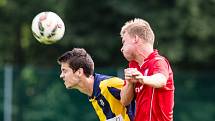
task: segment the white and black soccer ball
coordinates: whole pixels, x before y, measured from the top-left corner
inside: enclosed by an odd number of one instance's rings
[[[40,42],[44,44],[52,44],[58,41],[63,37],[65,30],[65,26],[63,21],[62,20],[56,13],[48,11],[49,12],[42,12],[36,15],[33,20],[32,23],[32,28],[33,36]]]

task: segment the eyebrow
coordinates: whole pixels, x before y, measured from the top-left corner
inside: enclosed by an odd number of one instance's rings
[[[65,68],[61,68],[62,71],[67,70]]]

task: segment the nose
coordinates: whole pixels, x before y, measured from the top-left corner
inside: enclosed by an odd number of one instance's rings
[[[121,52],[123,52],[123,46],[121,49]]]
[[[61,73],[60,76],[61,80],[64,76],[63,73]]]

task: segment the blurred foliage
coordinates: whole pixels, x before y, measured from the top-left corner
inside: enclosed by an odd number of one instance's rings
[[[214,94],[215,90],[214,86],[213,81],[215,78],[214,74],[215,72],[213,71],[175,71],[175,88],[176,86],[175,95],[175,102],[174,115],[176,120],[174,121],[214,121],[215,119],[214,115],[215,113],[215,105],[214,100],[215,100],[214,96],[211,95]]]
[[[120,67],[126,64],[125,60],[120,52],[121,44],[119,33],[121,28],[125,22],[136,17],[143,18],[149,21],[156,35],[155,48],[159,48],[160,52],[169,58],[176,68],[214,68],[215,66],[213,61],[215,56],[214,44],[215,34],[213,30],[215,26],[214,22],[215,4],[214,0],[208,0],[204,1],[198,0],[169,0],[165,1],[151,0],[136,0],[132,1],[126,0],[110,0],[106,1],[100,0],[95,1],[91,0],[48,0],[44,1],[38,0],[33,0],[29,1],[23,0],[7,0],[7,2],[0,2],[1,3],[6,3],[0,7],[0,14],[1,18],[0,23],[1,30],[0,31],[0,56],[1,54],[0,65],[7,63],[12,63],[20,65],[31,64],[37,65],[52,66],[56,64],[56,58],[64,52],[75,47],[83,47],[92,54],[93,57],[97,66],[103,66]],[[35,15],[43,11],[51,11],[55,12],[64,20],[66,27],[66,32],[64,38],[59,42],[53,45],[42,45],[36,41],[31,32],[31,22]],[[47,61],[47,56],[50,60]]]
[[[67,90],[64,85],[62,80],[59,77],[59,69],[53,68],[41,68],[29,66],[25,66],[24,68],[15,68],[14,72],[13,89],[13,121],[78,121],[76,120],[82,121],[86,120],[93,121],[97,120],[95,112],[89,101],[87,96],[76,91]],[[0,120],[4,121],[3,120],[3,100],[0,100]],[[3,81],[1,81],[0,86],[0,92],[3,92]],[[3,77],[3,69],[0,73],[0,77],[4,78]],[[0,93],[0,98],[3,99],[3,93]]]
[[[0,0],[0,7],[5,5],[7,1],[8,0]]]
[[[215,25],[214,21],[215,17],[215,0],[147,0],[110,0],[106,1],[102,0],[22,0],[0,0],[0,80],[3,80],[3,68],[5,64],[10,64],[14,65],[14,72],[13,117],[14,121],[66,121],[71,120],[78,121],[93,121],[97,120],[95,113],[87,100],[87,97],[75,91],[67,91],[59,80],[59,70],[55,69],[57,65],[56,60],[62,53],[75,47],[84,47],[91,55],[95,62],[95,65],[99,72],[103,72],[110,71],[109,75],[117,75],[117,69],[124,68],[127,64],[120,51],[121,45],[121,39],[119,33],[125,22],[134,18],[142,18],[148,21],[151,25],[156,35],[155,48],[159,49],[160,53],[168,57],[172,64],[173,70],[187,70],[175,74],[176,92],[175,121],[211,121],[215,120],[214,100],[212,94],[215,92],[214,83],[210,81],[215,79],[214,74],[215,62],[214,64],[215,54],[214,46],[215,42],[215,33],[213,29]],[[31,23],[34,17],[42,11],[52,11],[58,14],[64,21],[66,28],[65,35],[62,40],[55,44],[51,45],[45,45],[41,44],[32,36],[31,29]],[[0,117],[3,121],[3,81],[0,81]],[[201,70],[208,70],[204,74]],[[104,70],[100,67],[109,67]]]
[[[13,99],[13,121],[99,121],[94,110],[89,101],[87,96],[75,90],[67,90],[64,85],[62,80],[59,77],[59,68],[49,68],[29,66],[25,66],[25,68],[15,68],[14,72]],[[214,113],[215,115],[215,105],[214,101],[215,99],[213,95],[215,91],[214,85],[212,83],[213,80],[215,80],[214,71],[187,71],[175,70],[175,88],[176,86],[175,95],[174,121],[215,121]],[[3,81],[1,81],[0,86],[0,120],[4,121],[3,120]],[[101,72],[105,74],[112,75],[118,75],[115,69],[107,68],[109,69],[95,68],[96,72]],[[0,67],[0,78],[3,79],[3,71]],[[20,88],[20,83],[22,84]]]

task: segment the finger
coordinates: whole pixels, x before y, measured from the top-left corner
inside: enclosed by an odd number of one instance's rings
[[[141,75],[137,75],[136,77],[135,75],[135,79],[142,79],[142,76]]]
[[[130,77],[132,77],[132,73],[125,73],[125,76]]]
[[[132,79],[134,78],[130,76],[126,76],[125,79],[130,80],[128,79]]]

